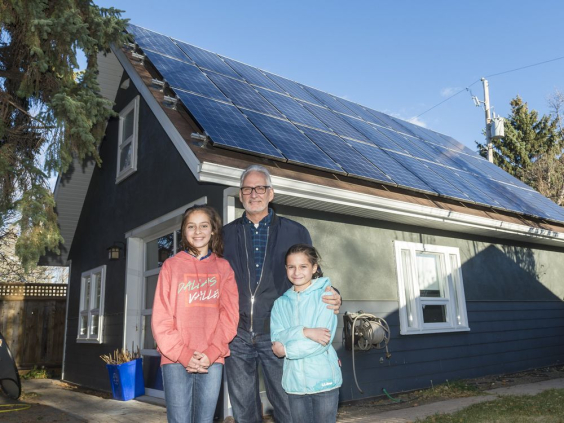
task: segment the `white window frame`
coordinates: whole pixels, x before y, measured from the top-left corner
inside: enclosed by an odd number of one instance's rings
[[[394,241],[397,270],[399,302],[400,334],[404,335],[468,331],[470,330],[468,322],[461,268],[459,248],[400,241]],[[419,284],[417,280],[416,256],[418,252],[423,252],[443,255],[443,272],[446,276],[444,291],[444,296],[439,298],[421,297]],[[444,305],[446,312],[446,322],[434,323],[424,323],[423,318],[423,308],[427,305]],[[408,251],[410,259],[410,275],[404,274],[404,267],[402,263],[402,251]],[[408,307],[412,311],[408,317]]]
[[[106,264],[82,273],[81,278],[80,304],[79,311],[77,338],[77,342],[84,343],[92,343],[101,344],[103,337],[104,304],[105,294],[106,268]],[[100,275],[100,280],[101,284],[100,289],[100,302],[99,307],[95,308],[95,284],[90,283],[89,302],[88,308],[83,308],[86,294],[85,290],[86,280],[89,276],[92,282],[92,276],[99,273]],[[95,336],[91,334],[92,322],[93,316],[98,316],[98,332]],[[80,335],[81,327],[81,322],[83,315],[87,317],[86,335]]]
[[[118,142],[117,161],[116,184],[120,182],[137,171],[137,158],[138,136],[139,110],[140,96],[136,96],[119,114],[119,129]],[[131,161],[129,166],[123,169],[120,169],[121,155],[124,148],[131,143]],[[123,139],[125,121],[125,117],[133,110],[133,130],[131,135],[127,139]]]

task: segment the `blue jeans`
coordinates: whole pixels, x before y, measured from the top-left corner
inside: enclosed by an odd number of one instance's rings
[[[167,412],[167,418],[169,423],[211,423],[213,420],[221,385],[223,365],[219,363],[212,364],[208,369],[208,373],[188,373],[182,364],[176,363],[163,365],[162,369],[165,397]]]
[[[270,334],[254,334],[239,328],[237,335],[230,344],[231,355],[225,361],[229,394],[236,423],[262,423],[262,414],[259,390],[259,375],[258,366],[260,361],[263,370],[267,396],[274,409],[274,420],[278,423],[292,423],[288,400],[288,396],[282,387],[283,360],[276,357],[272,351]]]
[[[313,394],[303,395],[289,395],[289,402],[293,419],[293,423],[335,423],[336,421],[339,396],[339,389],[337,388],[332,390]]]

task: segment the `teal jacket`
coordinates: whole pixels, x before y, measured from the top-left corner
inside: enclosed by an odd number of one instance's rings
[[[337,317],[321,299],[326,287],[331,285],[328,278],[318,278],[305,290],[301,292],[295,292],[292,288],[286,291],[274,304],[271,316],[271,342],[278,341],[284,345],[286,352],[283,371],[282,386],[287,393],[300,395],[317,393],[334,389],[340,387],[342,383],[342,376],[336,351],[331,344],[335,335],[337,323]],[[331,331],[331,342],[326,347],[305,337],[303,333],[304,328],[326,327]]]

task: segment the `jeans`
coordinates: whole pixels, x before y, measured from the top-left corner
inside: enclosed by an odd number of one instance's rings
[[[221,385],[223,365],[219,363],[212,364],[208,369],[208,373],[188,373],[182,364],[176,363],[163,365],[162,370],[168,423],[211,423],[213,420]]]
[[[227,357],[225,362],[230,400],[233,408],[234,417],[237,423],[262,423],[262,414],[259,390],[259,377],[258,364],[261,363],[264,375],[267,396],[274,409],[274,420],[278,423],[292,423],[288,400],[288,396],[282,387],[283,359],[276,357],[272,351],[270,334],[254,334],[239,328],[237,335],[230,344],[231,355]]]
[[[293,419],[293,423],[335,423],[336,421],[339,396],[339,389],[337,388],[332,390],[313,394],[303,395],[289,395],[289,402]]]

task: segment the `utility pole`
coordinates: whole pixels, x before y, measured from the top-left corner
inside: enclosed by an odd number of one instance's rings
[[[492,122],[490,110],[489,90],[489,86],[488,81],[484,78],[480,78],[483,84],[484,94],[484,105],[485,111],[486,129],[487,151],[487,156],[489,162],[493,163],[493,145],[491,135],[491,120]]]

